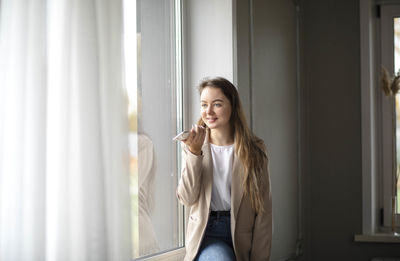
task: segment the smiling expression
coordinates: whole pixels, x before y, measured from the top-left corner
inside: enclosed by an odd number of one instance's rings
[[[231,105],[230,102],[227,98],[219,88],[209,87],[205,87],[201,93],[201,115],[202,119],[210,129],[230,128]]]

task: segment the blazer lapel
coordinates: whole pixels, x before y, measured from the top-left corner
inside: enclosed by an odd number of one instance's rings
[[[234,220],[236,220],[241,201],[243,196],[242,177],[242,166],[239,159],[238,159],[236,153],[234,156],[233,170],[232,173],[231,194],[231,204],[232,212],[234,216]]]
[[[213,172],[213,165],[212,161],[211,150],[209,142],[209,131],[207,128],[206,138],[205,136],[205,141],[202,147],[203,157],[203,182],[205,190],[206,201],[208,208],[209,210],[210,208],[212,192]]]

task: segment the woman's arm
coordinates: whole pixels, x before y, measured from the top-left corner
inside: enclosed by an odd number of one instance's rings
[[[257,260],[261,260],[266,261],[270,260],[271,247],[272,235],[272,199],[270,181],[269,173],[268,168],[268,159],[264,165],[265,173],[263,183],[262,191],[263,203],[264,211],[257,214],[254,225],[253,232],[252,247],[250,255],[250,260],[254,261]]]
[[[188,206],[192,205],[198,200],[201,186],[202,168],[202,162],[203,158],[201,150],[203,145],[206,133],[206,130],[202,127],[194,125],[191,130],[189,136],[187,140],[183,141],[182,148],[182,166],[181,177],[176,193],[178,198],[184,205]]]
[[[176,193],[178,198],[182,204],[186,206],[190,206],[194,204],[198,200],[201,186],[202,176],[202,165],[203,155],[196,155],[191,152],[186,145],[183,145],[182,154],[182,166],[181,177],[177,189]]]

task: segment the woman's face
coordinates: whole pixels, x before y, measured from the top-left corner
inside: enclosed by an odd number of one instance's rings
[[[202,119],[210,129],[229,128],[230,126],[230,122],[231,110],[232,110],[230,102],[220,89],[211,87],[205,87],[201,93],[201,115]]]

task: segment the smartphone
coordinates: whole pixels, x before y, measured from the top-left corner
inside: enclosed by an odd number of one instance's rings
[[[173,138],[173,140],[178,141],[184,141],[189,137],[190,131],[183,131]]]
[[[180,133],[176,136],[173,139],[173,140],[178,141],[178,140],[180,141],[184,141],[189,137],[190,131],[186,130],[187,131],[184,131]],[[198,126],[199,127],[203,129],[205,128],[202,126]],[[195,125],[193,126],[197,126],[198,125]]]

